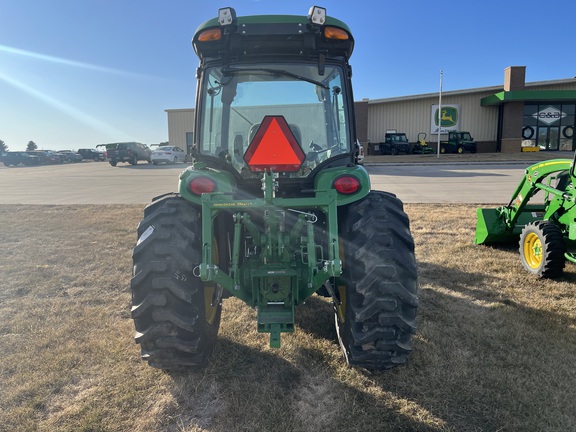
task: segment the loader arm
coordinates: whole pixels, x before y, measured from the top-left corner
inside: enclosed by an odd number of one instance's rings
[[[565,201],[574,202],[574,196],[572,190],[568,191],[563,187],[558,188],[552,185],[552,181],[564,173],[572,179],[572,160],[566,159],[556,159],[538,163],[526,168],[525,174],[514,192],[508,205],[493,209],[478,208],[476,233],[474,243],[477,244],[506,242],[512,240],[519,235],[523,226],[535,220],[549,219],[561,205],[549,205],[553,201],[559,203]],[[541,190],[546,192],[543,203],[535,204],[529,204],[532,197]]]
[[[549,194],[555,196],[561,196],[568,200],[573,200],[572,195],[567,194],[565,190],[560,190],[550,185],[551,181],[558,177],[555,175],[564,172],[569,172],[573,161],[565,159],[558,159],[544,162],[533,165],[527,168],[524,176],[513,194],[511,199],[508,205],[501,208],[502,216],[508,225],[513,226],[517,223],[520,216],[525,209],[531,199],[538,191],[543,190]],[[549,201],[550,197],[547,195],[544,201]]]

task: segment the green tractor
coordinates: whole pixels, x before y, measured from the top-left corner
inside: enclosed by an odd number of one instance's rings
[[[574,162],[568,159],[556,159],[537,163],[527,168],[523,178],[513,194],[509,204],[495,209],[477,208],[477,224],[474,244],[493,244],[519,241],[519,251],[523,267],[530,273],[543,278],[552,278],[560,276],[564,269],[566,260],[576,263],[576,255],[573,250],[576,245],[576,199]],[[541,199],[533,199],[537,194]]]
[[[218,17],[201,25],[193,37],[193,46],[199,59],[195,122],[194,164],[179,175],[179,192],[156,197],[144,210],[144,217],[138,227],[138,241],[133,252],[132,313],[142,356],[151,366],[169,370],[206,366],[216,341],[224,298],[235,296],[257,310],[257,331],[270,334],[270,347],[280,347],[282,333],[295,330],[294,309],[315,294],[329,298],[333,306],[338,338],[347,363],[375,370],[387,369],[405,363],[411,350],[418,302],[414,243],[402,202],[390,193],[371,191],[369,175],[358,163],[350,64],[354,41],[346,24],[327,15],[324,8],[313,7],[307,16],[238,16],[232,8],[219,9]]]

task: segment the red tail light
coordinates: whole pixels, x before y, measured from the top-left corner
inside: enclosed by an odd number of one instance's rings
[[[337,191],[339,193],[345,195],[349,195],[354,193],[358,191],[361,187],[360,182],[356,177],[350,176],[341,176],[334,181],[333,186]]]
[[[200,195],[203,193],[210,193],[216,191],[216,183],[211,178],[205,177],[197,177],[192,180],[189,184],[189,191],[196,195]]]

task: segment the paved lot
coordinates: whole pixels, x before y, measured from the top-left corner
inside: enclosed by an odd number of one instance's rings
[[[70,164],[49,166],[0,168],[0,204],[146,204],[155,196],[177,190],[179,173],[189,165],[182,164],[153,166],[142,162],[136,166],[123,164],[113,167],[103,162],[84,162],[79,164]],[[502,164],[492,163],[456,164],[398,164],[366,165],[371,176],[372,188],[396,193],[405,203],[507,203],[523,174],[523,169],[532,162]]]
[[[146,204],[155,196],[177,190],[179,173],[188,165],[156,165],[141,163],[135,166],[123,163],[114,168],[105,162],[82,162],[84,163],[30,167],[20,167],[0,168],[0,204]]]
[[[508,163],[502,164],[486,163],[464,164],[402,165],[388,165],[366,166],[370,174],[373,189],[393,192],[406,203],[490,203],[507,204],[511,196],[524,174],[525,168],[534,162],[528,163]]]

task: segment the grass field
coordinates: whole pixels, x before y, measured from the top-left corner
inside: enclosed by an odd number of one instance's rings
[[[268,336],[256,333],[255,312],[235,299],[225,300],[219,339],[210,365],[203,372],[170,374],[151,368],[139,359],[139,348],[133,341],[129,284],[136,227],[142,215],[142,206],[0,206],[0,431],[396,431],[576,431],[576,267],[568,263],[564,277],[556,281],[535,279],[521,269],[516,246],[495,248],[472,245],[475,219],[474,206],[406,205],[416,245],[420,284],[418,331],[409,365],[382,374],[346,367],[338,347],[330,304],[317,296],[297,309],[297,331],[282,338],[282,349],[268,349]]]

